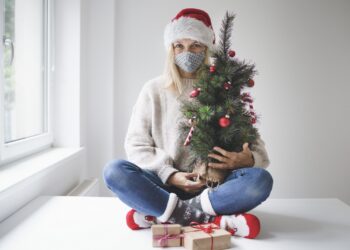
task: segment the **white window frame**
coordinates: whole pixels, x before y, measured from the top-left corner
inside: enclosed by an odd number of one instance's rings
[[[53,143],[52,122],[51,106],[52,72],[54,68],[53,64],[54,60],[53,29],[54,25],[53,24],[53,5],[54,5],[52,0],[44,0],[44,8],[48,10],[45,11],[44,22],[45,37],[45,66],[46,68],[44,78],[44,89],[46,93],[44,103],[44,109],[45,125],[47,132],[41,134],[9,143],[4,144],[4,125],[3,121],[4,113],[3,86],[1,82],[3,78],[3,60],[0,60],[0,127],[0,167],[6,164],[17,160],[24,157],[41,151],[51,147]],[[2,43],[3,35],[3,25],[0,25],[0,35],[1,39],[0,54],[0,58],[3,58],[3,47]],[[4,0],[0,0],[0,20],[3,20],[3,12]]]

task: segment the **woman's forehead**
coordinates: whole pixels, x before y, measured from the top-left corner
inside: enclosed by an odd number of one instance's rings
[[[186,39],[180,39],[175,41],[174,43],[188,44],[199,43],[201,42],[192,39],[188,39],[184,38]]]

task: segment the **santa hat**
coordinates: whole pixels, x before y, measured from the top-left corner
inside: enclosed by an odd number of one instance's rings
[[[209,15],[204,11],[199,9],[191,8],[187,8],[182,10],[174,17],[170,23],[166,25],[164,35],[164,44],[167,50],[171,44],[177,40],[185,38],[195,40],[204,44],[210,49],[212,48],[215,42],[215,33],[214,33]]]

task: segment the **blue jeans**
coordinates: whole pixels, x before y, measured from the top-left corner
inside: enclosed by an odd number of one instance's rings
[[[170,193],[176,193],[179,198],[183,200],[189,199],[200,194],[201,191],[195,194],[189,193],[175,187],[164,184],[158,176],[153,172],[145,170],[130,162],[125,160],[113,160],[104,166],[103,175],[105,184],[119,199],[129,206],[144,214],[158,217],[163,214],[166,208]],[[215,212],[222,215],[227,215],[246,212],[256,207],[268,198],[272,189],[273,181],[271,174],[263,168],[253,167],[247,167],[233,170],[221,185],[216,189],[209,192],[209,200]]]

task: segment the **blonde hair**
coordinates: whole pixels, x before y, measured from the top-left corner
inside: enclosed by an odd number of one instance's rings
[[[183,84],[181,80],[181,76],[177,66],[175,63],[175,56],[173,47],[174,46],[170,45],[167,51],[167,55],[165,63],[164,73],[163,74],[166,80],[165,88],[175,92],[179,95],[182,93],[183,89]],[[206,55],[204,60],[204,64],[209,65],[210,63],[210,52],[208,48],[206,46]]]

